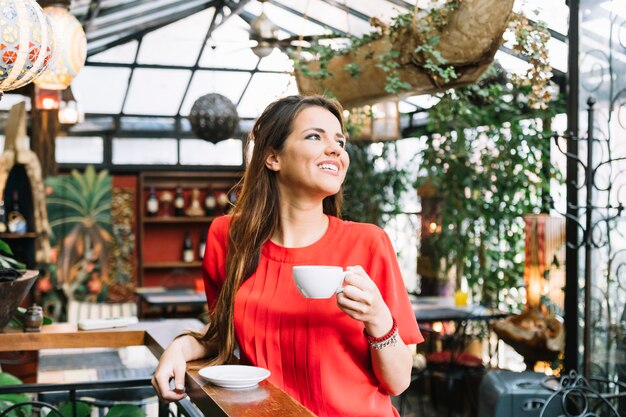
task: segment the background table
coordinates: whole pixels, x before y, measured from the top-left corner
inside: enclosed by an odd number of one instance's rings
[[[139,317],[146,317],[148,315],[148,309],[155,310],[160,317],[171,317],[191,316],[196,317],[202,313],[207,302],[206,295],[204,292],[199,292],[194,289],[188,288],[145,287],[138,287],[135,291],[138,298],[138,311]],[[153,311],[150,315],[155,315]]]
[[[410,296],[411,301],[416,319],[419,323],[428,323],[450,321],[458,322],[469,321],[488,321],[506,317],[512,313],[497,309],[489,308],[479,305],[456,306],[452,297],[426,297]]]

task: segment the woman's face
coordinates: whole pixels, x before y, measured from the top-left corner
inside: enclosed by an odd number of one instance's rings
[[[338,120],[330,111],[318,106],[303,108],[293,121],[293,128],[284,145],[283,149],[270,155],[266,161],[267,167],[277,173],[278,184],[281,189],[281,196],[306,197],[322,198],[338,193],[344,180],[349,164],[349,156],[345,150],[346,140]]]

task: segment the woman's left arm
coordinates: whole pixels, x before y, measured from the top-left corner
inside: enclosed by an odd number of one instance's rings
[[[347,268],[349,272],[345,280],[346,285],[341,293],[337,295],[338,307],[351,317],[364,323],[365,329],[368,335],[377,338],[383,337],[391,331],[394,324],[391,312],[384,300],[376,284],[360,265]],[[370,346],[373,370],[381,384],[390,395],[398,395],[408,388],[410,381],[412,365],[412,355],[410,350],[401,338],[397,335],[394,342],[378,349]]]

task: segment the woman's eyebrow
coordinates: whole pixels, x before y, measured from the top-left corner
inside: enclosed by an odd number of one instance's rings
[[[324,129],[316,127],[308,127],[310,128],[306,128],[301,132],[304,133],[307,131],[312,130],[316,132],[324,134],[326,131]],[[340,133],[336,133],[338,134],[335,134],[335,137],[343,138],[344,139],[346,138],[344,134]]]

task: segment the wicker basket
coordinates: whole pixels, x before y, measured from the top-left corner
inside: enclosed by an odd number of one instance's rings
[[[464,0],[456,10],[451,13],[447,25],[441,32],[437,50],[448,64],[455,67],[458,78],[444,85],[440,84],[421,68],[423,60],[421,56],[413,52],[419,41],[419,36],[411,29],[399,34],[396,49],[400,51],[399,64],[399,76],[402,81],[410,84],[413,88],[402,92],[401,96],[417,95],[436,92],[473,83],[489,66],[502,41],[502,36],[509,20],[514,0]],[[365,45],[345,55],[333,57],[328,64],[328,70],[333,76],[325,79],[310,78],[296,69],[295,74],[300,93],[305,95],[329,92],[341,102],[345,108],[349,108],[389,99],[392,95],[385,90],[386,73],[377,66],[380,62],[378,57],[389,52],[393,46],[387,36]],[[362,71],[355,78],[344,70],[345,65],[357,63]],[[311,62],[308,67],[313,71],[319,70],[319,63]]]

